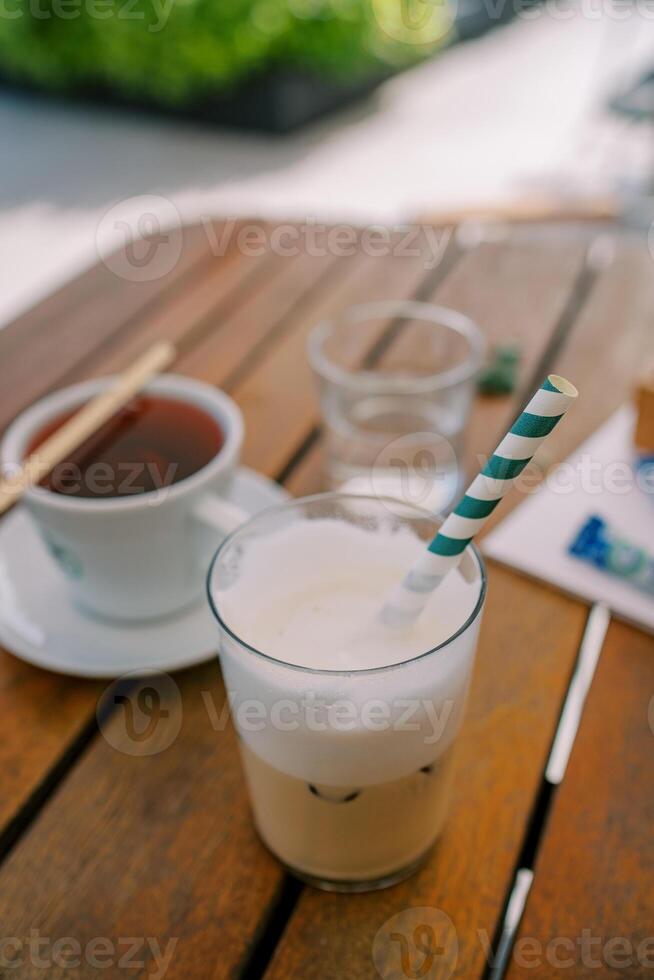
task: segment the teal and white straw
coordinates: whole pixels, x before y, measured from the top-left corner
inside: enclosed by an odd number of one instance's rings
[[[475,479],[456,508],[447,518],[421,558],[390,596],[381,611],[381,621],[388,626],[409,626],[417,619],[433,591],[459,562],[467,546],[484,525],[489,516],[530,461],[542,443],[557,425],[577,396],[577,390],[571,383],[556,375],[550,375],[539,389],[503,439],[480,474]]]

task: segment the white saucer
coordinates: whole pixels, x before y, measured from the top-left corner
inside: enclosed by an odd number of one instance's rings
[[[204,601],[178,617],[139,626],[114,625],[84,616],[70,601],[64,580],[47,553],[28,515],[19,506],[0,523],[0,645],[32,664],[61,673],[79,676],[109,678],[131,671],[174,670],[200,663],[216,655],[217,628]],[[242,466],[236,474],[229,500],[252,514],[288,498],[287,491],[267,478]]]

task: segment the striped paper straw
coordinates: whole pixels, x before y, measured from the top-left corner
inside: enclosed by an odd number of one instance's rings
[[[381,622],[391,626],[408,626],[417,618],[426,604],[431,593],[459,562],[467,546],[484,525],[489,516],[530,461],[541,444],[556,426],[577,396],[577,390],[571,383],[556,375],[550,375],[536,393],[497,448],[482,471],[475,479],[456,508],[447,518],[421,558],[392,593],[381,611]]]

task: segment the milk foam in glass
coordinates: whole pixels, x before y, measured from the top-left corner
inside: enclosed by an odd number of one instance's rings
[[[435,535],[438,525],[429,513],[396,501],[355,495],[325,494],[276,507],[257,516],[229,537],[218,550],[209,575],[209,598],[219,626],[221,660],[257,826],[264,843],[293,873],[323,888],[363,890],[393,883],[416,869],[438,837],[445,819],[453,774],[454,743],[463,717],[485,592],[484,566],[474,547],[469,546],[460,565],[432,595],[420,620],[405,632],[380,625],[376,617],[384,598]]]

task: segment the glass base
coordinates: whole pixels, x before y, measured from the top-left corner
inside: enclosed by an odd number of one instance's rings
[[[311,886],[324,891],[343,893],[360,893],[379,890],[393,886],[409,877],[423,866],[432,849],[433,845],[418,858],[397,871],[376,878],[359,880],[333,879],[323,878],[311,875],[285,864],[285,869],[296,878]]]

